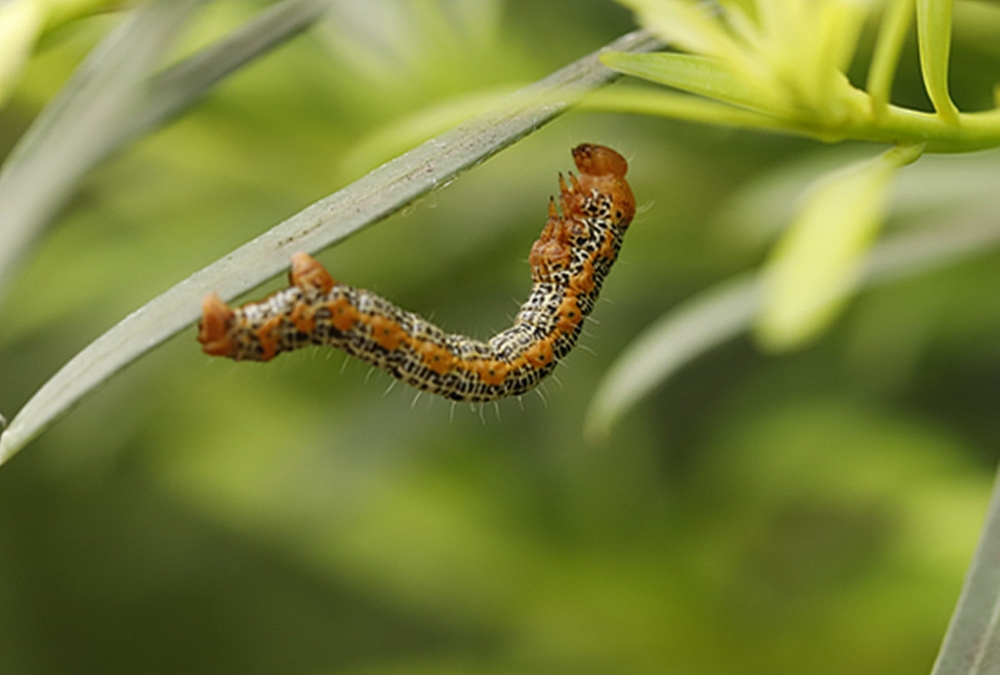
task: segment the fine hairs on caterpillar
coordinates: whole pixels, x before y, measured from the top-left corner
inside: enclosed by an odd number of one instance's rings
[[[213,292],[204,298],[198,339],[205,353],[238,360],[268,361],[281,353],[312,345],[330,345],[385,371],[410,386],[460,402],[484,402],[522,394],[538,385],[573,348],[581,332],[584,318],[591,313],[605,278],[617,258],[624,235],[635,213],[635,200],[626,179],[627,162],[619,153],[601,145],[581,144],[571,151],[580,176],[569,175],[569,183],[560,175],[559,209],[550,197],[547,223],[529,255],[533,287],[511,326],[484,342],[461,335],[449,334],[418,315],[399,308],[374,293],[335,281],[323,266],[304,252],[293,255],[289,278],[291,286],[263,300],[232,309]]]

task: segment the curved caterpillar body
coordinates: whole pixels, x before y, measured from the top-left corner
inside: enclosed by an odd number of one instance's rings
[[[205,298],[198,340],[206,353],[241,360],[267,361],[280,353],[313,344],[335,346],[412,386],[455,401],[480,402],[521,394],[536,386],[574,346],[582,330],[583,319],[592,311],[604,280],[617,257],[625,232],[635,213],[635,200],[625,177],[627,162],[619,153],[600,145],[582,144],[571,151],[580,176],[569,175],[569,184],[559,175],[561,215],[550,197],[548,221],[530,253],[533,287],[511,327],[483,342],[459,335],[449,334],[417,315],[401,309],[372,292],[336,282],[318,262],[305,253],[294,254],[289,275],[291,286],[257,302],[232,309],[213,292]]]

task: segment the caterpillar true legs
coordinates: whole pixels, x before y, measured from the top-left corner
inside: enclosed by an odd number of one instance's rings
[[[415,314],[399,308],[374,293],[337,282],[316,260],[304,253],[294,254],[289,275],[291,286],[263,300],[232,309],[213,292],[202,303],[203,316],[198,337],[206,353],[241,360],[267,361],[280,353],[313,344],[335,346],[417,388],[457,401],[482,402],[524,393],[537,385],[576,344],[585,317],[592,311],[604,280],[617,257],[624,234],[635,213],[635,201],[626,179],[627,161],[615,151],[601,145],[581,144],[571,151],[580,176],[559,177],[559,209],[550,198],[547,223],[529,255],[533,287],[511,326],[485,342],[446,332]]]

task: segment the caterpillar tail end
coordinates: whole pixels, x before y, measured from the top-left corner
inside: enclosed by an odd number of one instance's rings
[[[223,356],[227,357],[233,354],[235,346],[231,336],[231,326],[235,313],[216,293],[212,292],[205,297],[202,303],[202,318],[197,339],[202,345],[204,353],[215,356]]]

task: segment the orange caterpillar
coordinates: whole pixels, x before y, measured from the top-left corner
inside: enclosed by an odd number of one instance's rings
[[[582,144],[571,151],[580,176],[569,175],[569,184],[559,175],[561,216],[551,198],[547,223],[530,252],[533,288],[512,325],[486,342],[448,333],[415,314],[399,308],[374,293],[337,282],[316,260],[304,253],[294,254],[289,275],[291,286],[263,300],[233,309],[213,293],[205,297],[198,339],[206,353],[241,360],[268,361],[280,353],[315,344],[337,347],[414,387],[455,401],[480,402],[521,394],[536,386],[574,346],[582,330],[583,319],[592,311],[604,279],[618,255],[622,239],[635,213],[635,200],[626,179],[627,162],[619,153],[600,145]]]

